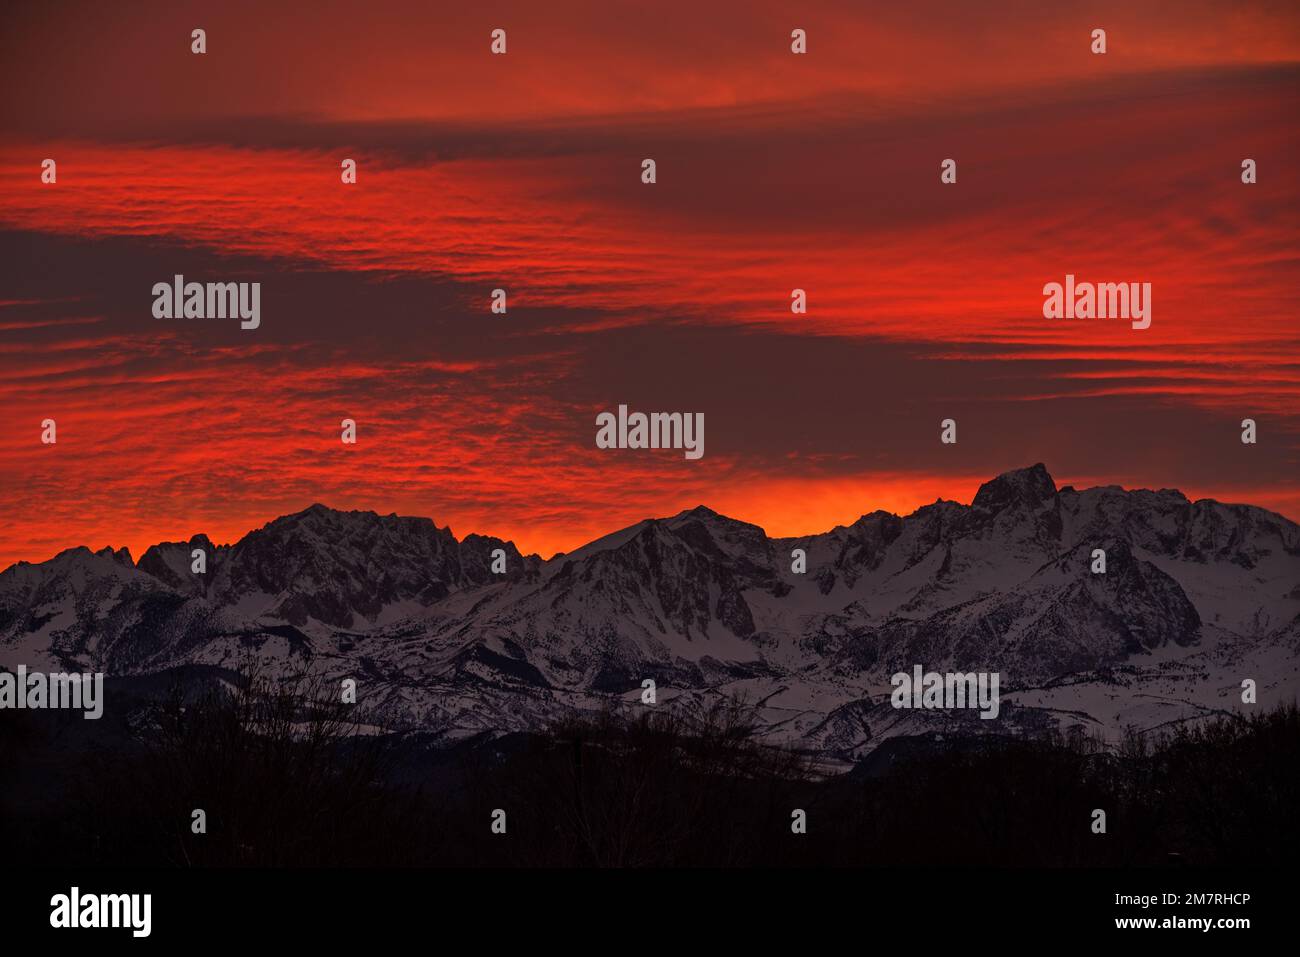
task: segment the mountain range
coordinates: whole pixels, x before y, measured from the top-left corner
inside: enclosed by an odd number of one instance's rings
[[[1129,726],[1145,731],[1242,708],[1242,680],[1256,682],[1259,706],[1294,700],[1300,684],[1300,526],[1260,507],[1188,500],[1180,491],[1058,487],[1042,464],[1002,474],[982,485],[970,505],[941,500],[902,517],[879,510],[820,534],[782,539],[701,506],[668,518],[647,519],[548,560],[520,553],[512,543],[472,534],[460,539],[430,519],[312,507],[277,519],[226,546],[202,536],[150,546],[136,562],[126,549],[74,547],[38,564],[19,562],[0,573],[0,665],[142,677],[191,664],[354,679],[368,722],[383,730],[422,733],[451,742],[475,735],[539,730],[567,712],[641,705],[642,681],[654,679],[658,706],[687,706],[726,696],[750,701],[765,734],[835,761],[856,761],[892,738],[1061,728],[1113,737]],[[998,671],[1003,704],[998,721],[981,721],[975,712],[896,711],[889,703],[889,677],[919,664],[928,671]],[[205,550],[206,572],[191,572],[192,550]],[[1094,550],[1105,550],[1106,572],[1093,572]],[[496,549],[505,553],[505,573],[492,571]],[[795,571],[796,549],[806,555],[806,570]]]

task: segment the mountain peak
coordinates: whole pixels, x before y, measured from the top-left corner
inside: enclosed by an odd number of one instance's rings
[[[1029,467],[1008,471],[981,485],[972,502],[972,508],[993,511],[999,511],[1011,505],[1022,504],[1037,507],[1055,498],[1057,491],[1054,481],[1043,463],[1037,463]]]
[[[281,518],[296,518],[342,516],[351,514],[376,515],[373,511],[350,512],[334,508],[319,502],[317,502],[298,512],[285,516]]]
[[[698,523],[711,530],[711,534],[724,536],[739,535],[750,537],[755,535],[766,539],[766,533],[760,526],[722,514],[704,505],[699,505],[692,509],[683,511],[669,518],[653,521],[662,522],[665,527],[677,531],[693,523]]]
[[[106,546],[94,553],[95,557],[100,558],[104,558],[129,567],[134,567],[135,563],[130,553],[128,548],[124,546],[117,550],[111,546]]]
[[[691,509],[685,510],[677,514],[674,518],[681,519],[689,518],[704,519],[723,517],[716,511],[702,504]]]

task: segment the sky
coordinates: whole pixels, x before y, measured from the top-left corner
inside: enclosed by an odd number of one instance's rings
[[[984,479],[1042,461],[1060,484],[1168,488],[1300,516],[1300,232],[1300,9],[1292,3],[676,3],[145,3],[8,4],[0,15],[0,464],[0,567],[79,545],[144,547],[202,532],[223,543],[310,503],[428,516],[457,533],[496,534],[545,557],[641,519],[704,504],[781,536],[823,531],[877,509],[905,513],[939,498],[968,502]],[[692,462],[675,450],[598,450],[595,417],[623,403],[635,410],[705,413],[705,457]],[[152,286],[180,273],[188,280],[261,282],[261,321],[154,319]],[[1152,323],[1042,317],[1044,283],[1151,282]],[[507,290],[507,315],[489,312],[492,289]],[[957,420],[957,444],[939,442],[942,419]],[[357,444],[340,443],[341,419],[357,421]],[[792,29],[807,30],[807,54],[790,53]],[[507,54],[490,53],[491,30],[506,29]],[[790,312],[792,289],[807,290],[807,314]],[[1258,421],[1258,443],[1240,442],[1245,417]],[[342,159],[357,160],[357,183],[340,182]],[[1258,183],[1241,183],[1242,159],[1257,161]],[[191,30],[206,29],[207,53],[191,53]],[[57,444],[40,442],[43,419],[57,421]],[[57,183],[41,182],[42,159],[57,160]],[[957,183],[940,183],[945,158],[957,160]],[[1106,29],[1107,54],[1090,52],[1095,28]],[[640,181],[645,157],[657,161],[657,183]]]

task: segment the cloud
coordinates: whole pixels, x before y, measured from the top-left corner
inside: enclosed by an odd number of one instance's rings
[[[166,5],[104,42],[106,12],[92,5],[8,12],[25,44],[5,51],[0,154],[0,406],[10,426],[0,437],[0,506],[10,518],[0,560],[42,558],[72,543],[145,545],[202,531],[225,540],[311,502],[428,515],[458,531],[500,534],[533,551],[568,550],[616,525],[705,503],[785,535],[820,530],[878,507],[904,511],[940,496],[967,499],[982,478],[1040,460],[1061,480],[1181,487],[1190,494],[1247,499],[1298,515],[1297,150],[1295,11],[1275,5],[1146,7],[1027,5],[1018,21],[955,2],[851,13],[817,4],[799,8],[813,53],[788,54],[789,8],[763,3],[672,14],[674,7],[567,10],[518,5],[433,19],[426,4],[384,9],[360,22],[328,4],[308,18],[236,4],[204,12],[211,54],[187,53],[194,12]],[[596,450],[594,414],[617,406],[707,414],[706,458]],[[233,322],[153,320],[150,289],[178,272],[190,279],[262,282],[263,325],[254,335]],[[1125,322],[1044,320],[1041,287],[1069,271],[1083,279],[1153,283],[1153,327],[1136,333]],[[481,42],[489,13],[509,20],[511,54],[494,60]],[[1103,64],[1079,40],[1103,18],[1114,50]],[[1237,423],[1258,417],[1262,443],[1242,447]],[[1237,171],[1247,155],[1260,162],[1260,183],[1243,187]],[[959,420],[958,446],[937,443],[939,419]],[[958,159],[958,185],[938,183],[939,160]],[[339,183],[341,157],[359,159],[358,184]],[[358,420],[358,446],[338,442],[341,418]],[[41,446],[38,424],[57,418],[59,445]],[[40,184],[39,161],[58,159],[58,185]],[[488,294],[508,289],[508,316],[488,312]],[[658,159],[659,183],[639,183],[643,157]],[[789,312],[794,287],[808,291],[808,315]]]

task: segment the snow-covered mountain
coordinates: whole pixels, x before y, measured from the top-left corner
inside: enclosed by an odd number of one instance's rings
[[[1113,733],[1129,723],[1143,729],[1241,707],[1241,680],[1255,680],[1261,705],[1294,698],[1300,683],[1300,526],[1260,508],[1189,500],[1174,490],[1059,489],[1041,464],[985,482],[969,506],[942,500],[903,517],[877,511],[820,535],[780,539],[703,507],[638,523],[547,561],[521,554],[511,543],[472,534],[460,540],[428,519],[332,510],[320,505],[275,520],[232,545],[215,545],[205,536],[150,547],[136,564],[126,551],[71,549],[42,564],[20,563],[0,573],[0,665],[148,674],[191,662],[241,668],[255,659],[266,669],[356,678],[361,702],[378,725],[446,734],[538,730],[565,711],[639,702],[643,679],[654,678],[660,703],[669,707],[719,695],[743,695],[756,704],[769,734],[841,758],[858,757],[892,736],[960,730],[1006,732],[1055,724]],[[983,722],[974,713],[897,711],[889,704],[889,676],[920,664],[925,670],[999,672],[1004,706],[998,721]],[[192,572],[193,549],[205,550],[206,572]],[[1092,572],[1095,549],[1105,550],[1106,573]],[[504,574],[491,570],[496,548],[507,556]],[[806,556],[806,570],[795,570],[797,549]]]

